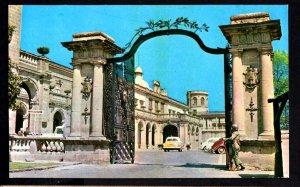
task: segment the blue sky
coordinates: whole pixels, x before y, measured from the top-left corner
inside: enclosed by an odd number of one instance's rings
[[[74,33],[98,31],[104,32],[113,38],[118,46],[123,47],[129,42],[134,35],[137,28],[146,26],[145,22],[151,20],[174,20],[179,17],[187,17],[190,21],[195,21],[201,26],[204,22],[210,27],[208,32],[198,32],[198,34],[207,46],[214,48],[220,47],[224,48],[227,42],[218,26],[230,24],[230,16],[240,14],[258,12],[269,12],[271,19],[275,20],[280,19],[281,23],[282,35],[281,40],[272,42],[274,50],[284,50],[288,51],[288,5],[282,5],[176,5],[99,5],[95,6],[79,5],[62,5],[56,6],[52,5],[48,6],[42,5],[23,5],[21,40],[21,49],[22,49],[37,55],[36,49],[41,46],[46,46],[50,48],[50,52],[47,56],[53,61],[72,68],[70,64],[73,53],[62,46],[61,42],[71,41]],[[169,96],[181,102],[186,103],[186,92],[189,90],[200,90],[209,92],[209,111],[224,111],[224,83],[223,56],[208,54],[201,50],[193,39],[182,36],[161,36],[147,41],[142,44],[135,55],[136,64],[142,67],[144,74],[144,78],[152,88],[152,80],[159,80],[162,88],[166,89]]]

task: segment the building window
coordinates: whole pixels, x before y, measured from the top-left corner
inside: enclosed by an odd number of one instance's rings
[[[201,101],[201,105],[203,106],[205,102],[205,100],[202,96]]]
[[[196,115],[197,114],[197,110],[194,109],[193,111],[193,115]]]
[[[164,113],[164,103],[161,103],[161,112]]]
[[[158,103],[158,101],[155,101],[155,111],[158,112],[159,112]]]
[[[153,108],[152,103],[152,99],[149,99],[149,110],[152,110]]]
[[[197,105],[197,98],[195,96],[193,99],[193,105]]]

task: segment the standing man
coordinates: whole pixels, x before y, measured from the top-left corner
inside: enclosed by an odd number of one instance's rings
[[[228,145],[229,149],[228,151],[227,151],[229,155],[229,159],[230,163],[229,170],[234,170],[233,165],[233,161],[235,164],[235,169],[238,170],[244,170],[245,168],[242,164],[238,157],[238,154],[240,150],[240,143],[239,138],[240,140],[240,136],[238,133],[238,128],[237,124],[233,124],[231,128],[231,137],[227,138],[224,139],[226,144]]]

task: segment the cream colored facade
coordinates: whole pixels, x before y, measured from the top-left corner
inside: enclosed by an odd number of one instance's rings
[[[72,69],[68,68],[51,61],[50,59],[32,54],[21,49],[18,64],[18,74],[22,77],[21,92],[17,100],[17,102],[21,104],[21,109],[14,111],[10,110],[9,115],[10,130],[9,132],[11,135],[16,134],[22,127],[24,130],[28,127],[31,133],[39,135],[46,133],[52,133],[55,129],[56,126],[64,125],[66,128],[70,123],[71,91],[72,93],[72,76],[73,72]],[[69,129],[65,128],[67,133]]]
[[[81,98],[80,85],[84,77],[76,81],[78,72],[92,72],[93,76],[99,77],[103,77],[102,63],[105,63],[105,59],[95,61],[93,67],[80,60],[85,58],[85,53],[80,53],[74,52],[74,58],[73,69],[61,65],[46,57],[37,55],[20,49],[21,18],[22,6],[9,6],[10,24],[15,25],[17,29],[14,33],[9,49],[9,54],[16,65],[16,71],[22,78],[21,92],[17,101],[22,105],[21,109],[14,111],[9,110],[9,135],[15,135],[22,127],[25,131],[26,127],[32,134],[41,135],[45,133],[52,133],[56,126],[64,125],[65,135],[67,137],[79,136],[78,132],[93,132],[90,134],[80,134],[80,136],[91,137],[101,137],[102,132],[100,126],[92,126],[90,130],[81,129],[90,125],[83,125],[85,122],[81,114],[74,114],[80,112],[77,108],[84,105],[78,103],[78,98]],[[200,91],[190,91],[187,96],[188,104],[181,103],[172,98],[168,97],[166,90],[161,89],[159,81],[155,81],[151,89],[148,83],[142,78],[143,72],[139,66],[136,70],[135,100],[136,98],[135,119],[135,135],[136,149],[157,149],[167,136],[179,136],[185,144],[191,144],[194,149],[198,148],[201,142],[212,136],[225,137],[225,124],[224,113],[212,114],[208,113],[208,93]],[[114,43],[113,39],[102,33],[85,33],[74,35],[74,41],[63,44],[71,49],[76,42],[86,42],[80,39],[88,37],[89,40],[95,39],[106,40],[111,43]],[[102,97],[98,98],[100,94],[92,94],[93,101],[100,101],[93,104],[92,120],[101,121],[101,115],[96,115],[106,110],[102,106]],[[97,78],[93,78],[93,92],[103,88],[103,81]],[[93,58],[98,54],[96,44],[94,49],[90,49],[95,52]],[[86,123],[99,124],[91,122],[89,117]],[[196,105],[190,102],[195,102],[195,97],[198,100]],[[116,45],[115,50],[119,50]],[[108,56],[105,58],[110,58],[113,56]],[[192,112],[197,109],[196,113]],[[74,118],[81,118],[77,120]],[[72,119],[74,122],[72,126]]]
[[[198,105],[193,103],[188,102],[188,105],[175,100],[167,96],[166,90],[161,90],[159,81],[153,81],[153,88],[150,88],[148,83],[143,78],[143,73],[141,67],[137,67],[136,71],[135,86],[135,133],[136,149],[156,149],[163,143],[167,136],[178,136],[183,141],[185,145],[190,144],[196,150],[202,142],[211,137],[225,137],[225,122],[224,113],[208,113],[208,93],[200,91],[189,91],[187,95],[187,101],[193,101],[198,100]],[[198,112],[192,112],[196,108]],[[201,100],[205,100],[202,104]]]

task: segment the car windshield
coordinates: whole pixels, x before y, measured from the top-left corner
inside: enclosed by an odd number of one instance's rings
[[[59,128],[57,128],[57,132],[55,133],[59,134],[63,134],[63,129]]]
[[[178,141],[178,140],[174,138],[170,138],[170,139],[165,140],[167,141]]]

